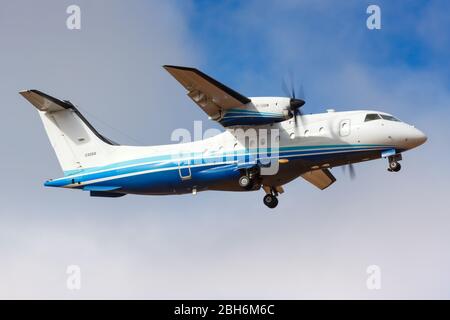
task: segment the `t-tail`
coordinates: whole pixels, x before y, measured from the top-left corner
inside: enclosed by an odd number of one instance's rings
[[[37,90],[26,90],[19,93],[35,107],[36,107],[45,129],[65,176],[81,172],[85,169],[96,167],[107,164],[108,160],[112,154],[116,144],[98,133],[73,104],[69,101],[57,99]]]

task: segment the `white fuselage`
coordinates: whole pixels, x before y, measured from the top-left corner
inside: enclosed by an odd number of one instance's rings
[[[267,150],[261,146],[261,141],[267,145],[270,139],[269,149],[274,148],[275,140],[278,154],[269,156],[281,163],[275,172],[261,176],[260,185],[274,187],[281,186],[310,171],[381,158],[383,151],[391,149],[399,153],[415,147],[423,143],[427,138],[421,131],[406,123],[381,119],[370,121],[365,121],[366,114],[388,115],[375,111],[362,111],[335,112],[331,111],[324,113],[298,116],[289,120],[273,124],[249,127],[229,128],[224,132],[208,139],[185,143],[146,147],[126,146],[116,146],[103,150],[108,162],[94,168],[67,175],[63,178],[50,181],[45,185],[84,188],[91,186],[111,188],[117,185],[128,193],[149,194],[168,194],[207,190],[244,191],[237,183],[241,169],[251,167],[251,163],[242,165],[243,161],[229,155],[256,155],[257,162],[262,155],[267,156]],[[256,140],[237,134],[240,130],[244,132],[250,131],[256,135]],[[280,138],[275,139],[267,132],[275,132]]]

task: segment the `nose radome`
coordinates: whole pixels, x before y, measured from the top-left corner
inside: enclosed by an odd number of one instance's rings
[[[411,135],[409,138],[410,142],[412,145],[412,147],[416,147],[421,145],[427,141],[427,136],[421,131],[419,129],[413,128]]]

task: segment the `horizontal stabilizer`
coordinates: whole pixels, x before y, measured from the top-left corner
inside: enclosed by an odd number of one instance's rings
[[[50,96],[38,90],[26,90],[18,92],[39,110],[43,112],[55,112],[73,108],[72,104],[58,99]]]

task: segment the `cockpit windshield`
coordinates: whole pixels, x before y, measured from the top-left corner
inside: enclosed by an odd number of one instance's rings
[[[401,122],[401,121],[394,117],[390,115],[373,113],[370,113],[366,115],[364,122],[365,122],[382,119],[389,121],[392,121]]]
[[[380,115],[379,114],[375,114],[375,113],[373,114],[367,114],[364,121],[366,122],[376,120],[381,119]]]
[[[394,117],[390,115],[381,114],[381,117],[385,120],[392,121],[401,122],[401,121]]]

